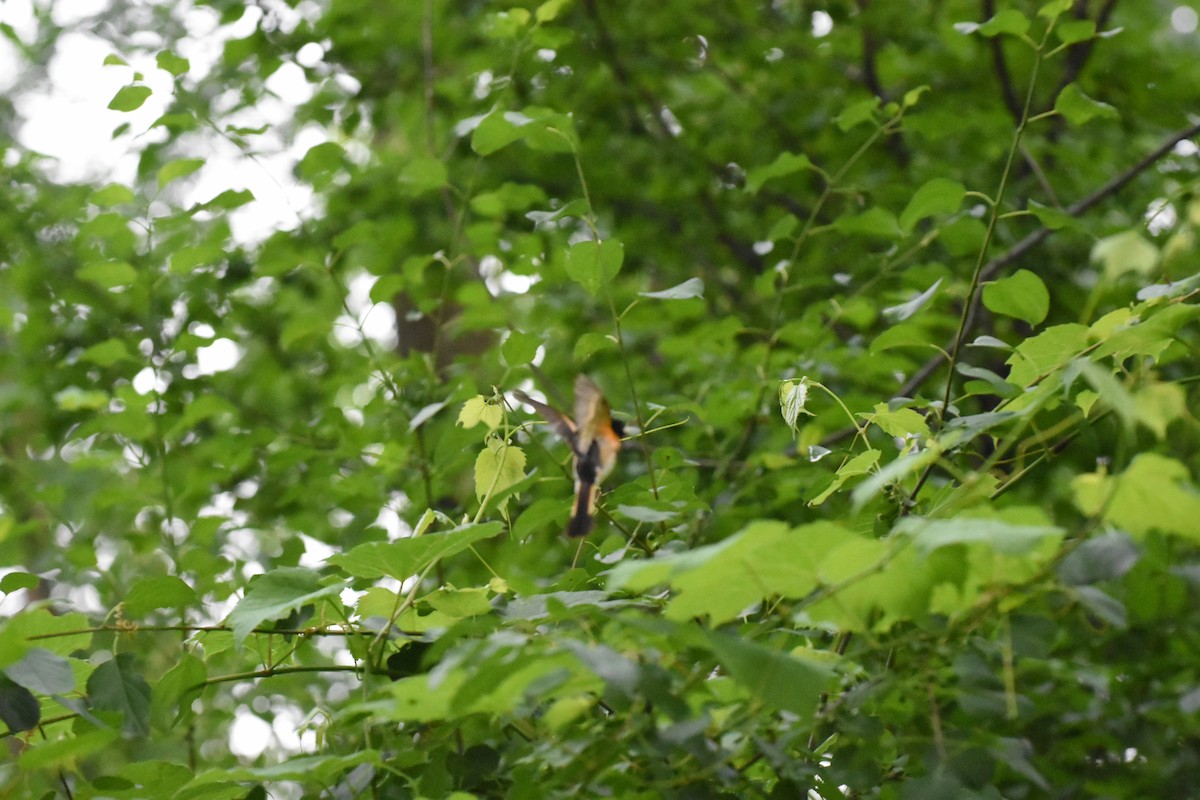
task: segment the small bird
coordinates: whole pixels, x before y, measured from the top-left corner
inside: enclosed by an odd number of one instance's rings
[[[574,385],[575,402],[574,419],[549,406],[534,400],[520,390],[513,392],[516,398],[534,408],[572,448],[576,481],[576,492],[572,516],[566,528],[568,537],[585,537],[593,527],[593,517],[600,484],[615,466],[624,430],[623,423],[612,418],[611,409],[597,385],[585,375],[578,375]]]

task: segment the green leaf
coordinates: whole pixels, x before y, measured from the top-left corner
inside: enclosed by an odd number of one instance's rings
[[[373,579],[387,576],[403,581],[422,571],[432,563],[464,550],[476,541],[494,536],[504,528],[500,521],[461,526],[445,533],[432,533],[390,542],[377,542],[360,545],[345,553],[330,557],[327,562],[356,577]]]
[[[1070,10],[1074,5],[1074,0],[1052,0],[1043,5],[1037,12],[1038,16],[1043,18],[1054,19]]]
[[[1182,537],[1192,542],[1200,542],[1200,491],[1189,481],[1190,473],[1186,466],[1175,460],[1155,453],[1141,453],[1134,458],[1127,470],[1118,476],[1107,476],[1102,473],[1089,473],[1076,476],[1072,483],[1076,506],[1085,514],[1099,517],[1141,539],[1154,530]]]
[[[592,331],[582,334],[576,342],[573,352],[573,358],[578,363],[586,362],[592,356],[600,351],[616,349],[617,345],[611,335]]]
[[[1131,229],[1103,238],[1094,244],[1091,251],[1091,260],[1103,265],[1105,278],[1114,279],[1128,273],[1147,275],[1153,272],[1159,260],[1159,253],[1155,245],[1146,239],[1138,229]]]
[[[266,622],[285,618],[304,606],[319,600],[338,597],[346,586],[344,582],[323,583],[318,573],[310,569],[298,567],[282,567],[254,577],[250,582],[243,598],[228,615],[227,623],[231,626],[235,641],[240,645],[254,629]]]
[[[61,410],[69,412],[82,411],[94,411],[102,409],[108,406],[110,398],[105,392],[97,390],[85,390],[75,386],[71,386],[54,393],[54,399],[57,407]]]
[[[342,146],[334,142],[327,142],[316,145],[308,150],[297,166],[297,174],[302,178],[310,182],[321,182],[344,167],[346,162],[346,152]]]
[[[107,339],[88,348],[81,354],[80,359],[104,367],[109,367],[122,361],[134,360],[132,355],[123,341],[118,339]]]
[[[557,18],[563,8],[567,6],[570,0],[547,0],[538,6],[535,12],[535,19],[538,24],[552,21]]]
[[[6,677],[0,677],[0,719],[10,731],[15,733],[31,730],[37,727],[41,717],[40,706],[37,700],[29,690]]]
[[[930,216],[953,213],[959,210],[965,196],[965,188],[961,182],[945,178],[935,178],[920,186],[898,218],[900,228],[907,234],[912,232],[917,222]]]
[[[1095,37],[1096,31],[1096,24],[1094,20],[1086,19],[1082,20],[1070,20],[1059,24],[1055,29],[1055,35],[1065,44],[1070,45],[1089,40]]]
[[[768,165],[751,169],[747,174],[746,178],[745,191],[749,193],[757,193],[762,186],[768,181],[812,168],[812,164],[806,155],[787,152],[782,152]]]
[[[177,790],[189,782],[193,777],[192,771],[183,765],[161,760],[130,761],[121,765],[115,774],[118,779],[130,783],[132,787],[119,789],[112,794],[113,798],[131,798],[135,797],[156,798],[174,798]],[[111,776],[107,775],[94,781],[93,786],[100,780],[106,778],[111,780]]]
[[[891,436],[903,438],[913,435],[928,437],[930,433],[925,417],[912,408],[899,408],[895,410],[889,410],[887,403],[880,403],[875,406],[873,414],[859,414]]]
[[[177,55],[167,50],[163,50],[156,54],[156,64],[159,68],[169,72],[173,77],[178,77],[186,73],[190,68],[190,63],[188,59]]]
[[[24,589],[30,589],[35,587],[39,584],[41,579],[37,575],[20,571],[14,571],[6,574],[0,578],[0,592],[8,594]]]
[[[911,516],[901,519],[894,529],[896,533],[911,537],[919,552],[926,555],[940,548],[959,544],[984,543],[1000,553],[1017,556],[1029,553],[1047,540],[1057,542],[1061,540],[1065,533],[1063,529],[1049,525],[1017,525],[998,519],[979,519],[959,517],[951,519],[927,519]]]
[[[799,219],[794,214],[786,214],[772,225],[767,235],[767,240],[773,242],[788,239],[794,234],[800,223]]]
[[[44,695],[65,694],[75,689],[75,682],[71,666],[67,659],[36,646],[27,651],[22,659],[4,669],[4,674],[15,683],[30,690]]]
[[[246,797],[246,787],[241,783],[274,784],[285,781],[307,785],[333,785],[339,776],[363,764],[383,765],[378,750],[364,749],[347,755],[327,754],[294,758],[281,763],[258,767],[236,767],[211,769],[197,775],[193,781],[182,787],[175,796],[175,800],[201,800],[211,797],[202,791],[206,787],[219,788],[232,783],[239,791],[234,797]]]
[[[80,759],[109,747],[120,737],[119,730],[108,728],[101,728],[46,742],[42,742],[23,748],[16,762],[21,769],[29,772],[73,765]]]
[[[501,352],[506,363],[510,366],[519,366],[527,364],[533,361],[542,342],[542,337],[535,334],[512,330],[501,345]]]
[[[209,200],[195,206],[192,210],[195,211],[212,209],[231,210],[241,207],[255,200],[253,193],[249,190],[224,190]]]
[[[91,203],[103,208],[132,203],[135,198],[133,191],[127,186],[113,183],[92,192]]]
[[[702,298],[704,293],[704,282],[698,278],[690,278],[677,285],[667,289],[655,292],[639,292],[639,296],[655,299],[672,300]]]
[[[471,140],[472,150],[482,156],[490,155],[522,138],[521,126],[528,123],[528,118],[514,112],[504,112],[497,109],[485,116],[474,130]]]
[[[1030,27],[1030,20],[1020,12],[1014,9],[1004,9],[983,23],[965,22],[955,24],[954,28],[957,32],[968,35],[977,32],[989,38],[1001,35],[1023,36]]]
[[[503,419],[503,410],[500,406],[481,395],[477,395],[464,402],[457,419],[457,424],[469,429],[483,422],[489,430],[494,430],[499,427]]]
[[[587,240],[576,243],[568,250],[566,267],[567,275],[583,286],[590,294],[595,295],[619,273],[624,257],[624,248],[622,242],[612,239],[601,241]]]
[[[198,598],[193,588],[176,576],[154,576],[137,580],[131,587],[123,602],[124,611],[127,616],[138,618],[152,610],[164,608],[180,608],[190,606],[196,603]]]
[[[785,653],[736,637],[709,631],[706,638],[716,657],[733,679],[747,689],[755,700],[772,709],[789,711],[797,715],[801,726],[809,723],[815,714],[822,695],[831,688],[835,680],[835,675],[830,664],[810,658]]]
[[[904,235],[894,215],[890,212],[876,205],[859,214],[839,216],[830,226],[834,230],[850,235],[856,235],[889,239],[899,239]]]
[[[781,414],[785,422],[793,432],[797,432],[800,415],[806,412],[805,407],[808,396],[808,389],[809,383],[806,377],[799,380],[785,380],[780,383],[778,392]]]
[[[1007,380],[1015,386],[1024,387],[1033,385],[1039,378],[1064,366],[1088,345],[1088,327],[1073,323],[1049,327],[1037,335],[1022,342],[1006,362],[1011,367]]]
[[[810,506],[819,506],[834,493],[840,489],[849,479],[870,473],[873,467],[878,463],[881,453],[874,449],[868,449],[856,455],[841,466],[826,487],[808,502]]]
[[[1043,281],[1035,273],[1022,269],[1011,276],[984,285],[982,297],[984,305],[993,312],[1025,321],[1032,325],[1037,325],[1045,319],[1049,311],[1050,295]]]
[[[1031,199],[1028,203],[1028,209],[1043,225],[1051,230],[1057,230],[1075,223],[1075,219],[1065,211],[1057,208],[1043,205]]]
[[[134,282],[137,277],[137,272],[133,266],[125,261],[105,261],[87,264],[76,271],[76,276],[82,280],[90,282],[104,289],[111,289],[126,286]]]
[[[994,37],[1000,35],[1009,35],[1020,36],[1026,33],[1030,26],[1030,20],[1020,12],[1014,9],[1004,9],[980,26],[979,32],[986,37]]]
[[[108,105],[109,109],[121,112],[131,112],[141,107],[153,92],[149,87],[142,85],[127,85],[118,90]]]
[[[136,667],[136,657],[131,653],[119,653],[113,658],[97,667],[87,681],[87,690],[94,710],[116,712],[123,716],[123,729],[127,735],[144,737],[150,733],[149,716],[151,689]]]
[[[1128,613],[1124,604],[1099,588],[1094,586],[1076,586],[1072,592],[1075,597],[1090,614],[1117,629],[1125,629],[1128,625]]]
[[[156,729],[168,732],[193,717],[192,703],[204,689],[204,684],[209,676],[204,662],[190,653],[184,653],[179,656],[177,663],[155,682],[150,715]]]
[[[418,157],[409,162],[401,171],[399,178],[402,190],[409,196],[417,196],[446,186],[448,182],[448,171],[445,164],[438,159],[426,157]]]
[[[1076,83],[1069,83],[1059,94],[1055,101],[1054,109],[1073,125],[1081,125],[1095,118],[1115,119],[1119,116],[1117,111],[1114,107],[1091,98],[1084,94]]]
[[[172,160],[166,164],[157,173],[157,183],[160,189],[174,181],[192,174],[199,170],[206,163],[204,159],[194,158]]]
[[[841,132],[846,132],[858,125],[865,122],[874,122],[875,113],[881,103],[878,97],[872,97],[846,105],[834,120]]]
[[[729,621],[765,598],[776,595],[797,598],[805,596],[819,585],[818,571],[821,560],[831,550],[858,537],[834,523],[819,522],[792,529],[783,523],[771,521],[756,521],[719,543],[645,561],[621,561],[610,574],[608,592],[645,590],[664,584],[672,588],[672,597],[664,615],[669,619],[682,621],[705,616],[714,627]]]
[[[491,437],[476,458],[474,472],[476,497],[482,502],[486,498],[497,495],[523,479],[526,460],[523,450],[519,447],[509,444],[499,437]]]
[[[1089,538],[1065,556],[1058,567],[1059,578],[1066,584],[1079,586],[1119,579],[1133,568],[1140,558],[1140,553],[1129,534],[1113,531]]]

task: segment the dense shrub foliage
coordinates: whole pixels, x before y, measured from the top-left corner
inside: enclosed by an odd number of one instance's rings
[[[59,182],[32,142],[5,143],[0,220],[0,585],[0,712],[11,757],[0,764],[5,796],[94,798],[775,797],[985,798],[1190,796],[1200,780],[1200,616],[1200,424],[1197,419],[1200,273],[1200,51],[1194,2],[891,0],[608,4],[596,0],[119,3],[77,27],[104,37],[127,86],[93,102],[132,118],[157,102],[164,111],[147,129],[117,129],[139,158],[133,181]],[[569,450],[511,392],[540,392],[562,409],[580,372],[602,385],[628,436],[588,539],[563,537],[573,491]],[[242,179],[299,142],[295,220],[259,239],[235,235],[237,216],[263,206]],[[29,60],[29,93],[65,31],[44,15],[34,38],[5,30]],[[193,63],[199,19],[220,55]],[[278,112],[281,75],[309,97]],[[218,170],[216,153],[235,153],[238,171]]]

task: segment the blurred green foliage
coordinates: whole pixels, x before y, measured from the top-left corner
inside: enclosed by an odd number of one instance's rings
[[[0,626],[0,713],[14,757],[0,766],[5,793],[31,797],[795,797],[968,798],[1188,796],[1200,779],[1196,599],[1200,573],[1200,429],[1197,418],[1200,45],[1173,2],[752,2],[607,5],[595,1],[210,3],[185,8],[118,3],[90,21],[121,58],[152,57],[174,86],[127,185],[58,182],[36,151],[8,141],[0,200],[0,560],[7,615]],[[562,409],[577,373],[599,382],[630,434],[587,541],[562,537],[573,493],[567,450],[513,401],[512,389],[540,390]],[[184,200],[218,146],[236,150],[243,168],[313,134],[294,171],[313,196],[293,227],[252,242],[235,238],[231,218],[262,203],[233,178],[209,199]],[[45,15],[32,41],[5,30],[29,59],[30,89],[64,31]],[[210,69],[193,64],[188,14],[208,18],[223,49]],[[312,96],[279,116],[272,77],[301,74]],[[156,95],[140,78],[95,104],[132,113]],[[369,304],[396,312],[395,341],[365,335]],[[234,356],[210,370],[203,347]]]

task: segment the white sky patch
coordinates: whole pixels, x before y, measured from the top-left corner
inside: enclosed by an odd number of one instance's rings
[[[211,345],[198,347],[196,351],[198,375],[212,375],[232,369],[238,364],[244,352],[234,341],[227,338],[217,338]]]
[[[826,12],[818,10],[814,12],[811,17],[811,28],[813,36],[817,38],[821,38],[827,35],[832,31],[833,23],[832,17]]]
[[[338,318],[334,327],[334,338],[344,347],[354,347],[361,343],[364,337],[387,349],[395,347],[397,339],[395,311],[392,305],[386,302],[375,303],[371,301],[370,292],[378,277],[361,271],[349,280],[346,304],[354,317],[344,315]]]
[[[170,381],[167,373],[160,373],[151,367],[145,367],[137,373],[131,381],[132,387],[139,395],[145,395],[152,392],[164,393],[169,386]]]
[[[325,566],[325,560],[338,551],[323,542],[305,534],[300,534],[300,541],[304,542],[304,554],[300,558],[300,566],[305,566],[312,570],[318,570]]]
[[[1170,16],[1170,22],[1173,29],[1177,32],[1183,34],[1190,34],[1195,32],[1200,22],[1200,16],[1196,10],[1188,6],[1180,5],[1173,10]]]
[[[85,32],[68,30],[62,34],[48,65],[46,85],[15,95],[14,100],[21,122],[17,137],[22,146],[49,157],[47,170],[54,181],[134,184],[139,153],[148,144],[165,140],[166,129],[151,127],[173,98],[174,77],[157,67],[153,53],[118,52],[112,43]],[[225,190],[249,190],[256,200],[227,214],[235,240],[252,244],[279,230],[291,230],[312,213],[314,203],[312,189],[294,179],[293,167],[309,148],[327,139],[323,131],[305,131],[289,144],[271,127],[289,124],[295,106],[310,99],[315,90],[297,64],[286,62],[266,82],[268,93],[252,108],[219,123],[252,128],[269,126],[263,134],[246,136],[246,150],[206,127],[193,135],[199,142],[187,155],[204,157],[205,168],[173,188],[183,207],[208,201]],[[191,62],[185,80],[203,79],[221,58],[226,40],[252,35],[264,11],[251,5],[238,21],[221,27],[216,11],[182,2],[173,9],[189,35],[173,45],[175,52]],[[48,4],[58,25],[86,27],[88,20],[110,7],[110,0],[76,0]],[[0,21],[11,25],[20,37],[32,40],[38,28],[30,0],[0,1]],[[118,112],[106,108],[119,89],[134,82],[136,72],[153,94],[134,112]],[[26,67],[15,47],[0,38],[0,92],[17,86]],[[295,27],[306,17],[320,16],[319,5],[303,2],[296,9],[268,0],[265,4],[281,30]],[[322,45],[311,43],[302,47],[303,64],[318,65],[325,54]],[[155,51],[160,38],[155,31],[132,35],[133,43]],[[110,55],[125,59],[129,66],[103,64]],[[113,130],[127,124],[129,130],[114,139]]]
[[[229,744],[230,750],[234,755],[245,759],[252,760],[261,756],[270,743],[272,732],[271,725],[245,708],[240,706],[235,713],[235,719],[229,730]]]

